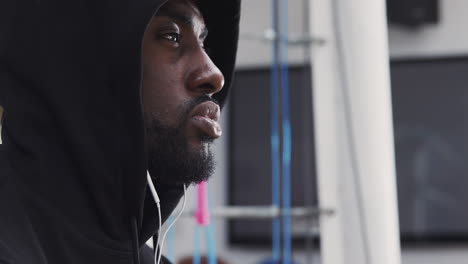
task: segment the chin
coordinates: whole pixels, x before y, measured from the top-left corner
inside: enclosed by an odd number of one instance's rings
[[[214,168],[214,160],[211,148],[211,143],[215,140],[200,131],[189,130],[181,128],[184,126],[174,128],[162,125],[158,120],[152,120],[149,124],[147,133],[148,137],[148,166],[152,175],[158,175],[161,183],[173,185],[179,185],[183,184],[188,185],[205,181],[213,174]]]
[[[206,135],[201,135],[196,138],[188,141],[189,148],[192,153],[203,153],[208,154],[209,151],[211,146],[215,139]]]

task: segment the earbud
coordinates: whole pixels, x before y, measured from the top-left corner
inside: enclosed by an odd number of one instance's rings
[[[147,181],[149,185],[151,192],[155,201],[158,206],[159,206],[160,202],[160,200],[155,188],[153,182],[149,173],[149,171],[147,171]]]

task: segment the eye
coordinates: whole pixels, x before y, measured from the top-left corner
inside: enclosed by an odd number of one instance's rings
[[[180,34],[176,32],[172,32],[170,33],[166,33],[161,35],[161,39],[162,38],[166,40],[178,43],[180,42]]]

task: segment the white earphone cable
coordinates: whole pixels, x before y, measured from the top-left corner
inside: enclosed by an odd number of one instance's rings
[[[186,202],[186,186],[184,183],[183,188],[184,192],[183,199],[182,207],[178,214],[177,215],[174,220],[168,227],[164,233],[164,234],[161,241],[161,246],[159,251],[159,255],[158,259],[157,264],[160,264],[161,260],[164,243],[166,236],[170,230],[180,217],[182,214],[185,208]]]
[[[157,241],[153,241],[154,248],[155,252],[154,262],[157,263],[157,259],[159,243],[160,239],[159,240],[162,224],[162,220],[160,204],[160,200],[155,188],[149,172],[147,172],[147,181],[149,185],[152,195],[157,207],[158,213],[159,225],[157,233],[158,235]]]

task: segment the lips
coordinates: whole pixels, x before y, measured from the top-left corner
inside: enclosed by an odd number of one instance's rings
[[[196,106],[192,111],[190,115],[193,125],[198,129],[212,138],[217,138],[221,136],[222,130],[218,122],[220,115],[220,110],[219,106],[215,103],[210,101],[207,101]]]

